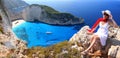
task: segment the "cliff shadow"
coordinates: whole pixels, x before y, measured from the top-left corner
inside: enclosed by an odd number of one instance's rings
[[[113,38],[112,40],[111,38],[112,45],[116,46],[120,46],[120,40]]]
[[[3,31],[2,22],[2,18],[0,14],[0,33],[4,33]]]
[[[2,18],[0,14],[0,23],[2,23]]]

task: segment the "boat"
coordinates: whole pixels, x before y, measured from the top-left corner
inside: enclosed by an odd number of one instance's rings
[[[51,34],[53,32],[47,31],[46,34]]]

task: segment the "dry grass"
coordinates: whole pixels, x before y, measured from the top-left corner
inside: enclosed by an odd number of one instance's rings
[[[52,46],[48,47],[35,47],[27,50],[27,51],[26,55],[30,58],[34,57],[35,56],[41,58],[80,58],[80,52],[78,50],[69,48],[72,46],[69,44],[68,45],[68,41],[64,41],[66,42],[62,42]]]

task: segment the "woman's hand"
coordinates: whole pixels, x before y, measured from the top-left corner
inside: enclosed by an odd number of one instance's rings
[[[92,35],[94,33],[92,32],[87,31],[88,36],[89,35]]]
[[[115,19],[110,19],[110,25],[111,25],[116,28],[118,28],[119,27],[115,21],[113,20]]]
[[[93,34],[92,30],[90,28],[88,29],[87,30],[87,34],[91,35],[92,34]]]
[[[113,19],[113,16],[111,15],[109,15],[109,19]]]

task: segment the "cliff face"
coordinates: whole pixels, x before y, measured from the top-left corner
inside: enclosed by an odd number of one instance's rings
[[[38,5],[34,4],[32,5],[31,5],[23,10],[22,15],[24,19],[24,20],[29,21],[38,21],[50,24],[66,25],[69,25],[72,24],[70,25],[74,24],[78,24],[83,23],[83,19],[82,18],[78,18],[68,13],[61,13],[57,11],[50,7],[42,5]]]
[[[4,58],[3,57],[7,58],[11,58],[12,57],[7,57],[9,53],[10,55],[12,52],[14,56],[18,51],[19,50],[23,50],[19,52],[21,52],[25,49],[27,48],[26,45],[27,44],[23,41],[17,38],[14,33],[13,33],[11,29],[12,25],[11,22],[12,24],[11,20],[15,18],[14,17],[12,18],[13,17],[9,15],[16,15],[17,16],[15,13],[14,9],[12,13],[12,9],[13,7],[17,7],[21,4],[17,4],[18,0],[0,0],[0,58]],[[18,57],[22,55],[18,55],[16,57],[20,58],[22,57]]]
[[[104,51],[103,49],[103,54],[106,54],[107,57],[108,55],[113,57],[114,58],[120,58],[120,28],[116,28],[110,27],[109,30],[109,36],[107,40],[107,46],[106,44]],[[74,43],[76,45],[71,47],[75,48],[74,47],[78,49],[79,50],[83,51],[85,49],[89,46],[89,40],[91,37],[91,35],[86,34],[87,28],[89,28],[89,26],[86,26],[82,27],[80,31],[79,31],[75,34],[73,36],[69,41],[70,43]],[[103,56],[102,54],[101,56]],[[100,55],[99,54],[99,56],[100,56]]]
[[[0,16],[1,16],[3,20],[2,19],[3,23],[3,26],[6,28],[8,28],[4,26],[8,26],[8,24],[10,28],[12,26],[11,22],[18,19],[23,19],[24,17],[24,20],[29,21],[33,21],[31,22],[38,21],[50,24],[66,25],[70,25],[83,23],[84,19],[83,21],[83,18],[78,18],[68,13],[61,13],[57,11],[50,7],[42,5],[35,5],[37,4],[31,5],[29,6],[28,4],[21,0],[0,0],[0,9],[2,9],[0,12]]]
[[[29,4],[27,4],[21,0],[0,0],[0,15],[2,18],[1,17],[2,25],[4,32],[9,32],[8,29],[11,29],[12,25],[12,20],[15,20],[23,17],[21,15],[21,10],[27,6]]]
[[[0,43],[0,58],[5,58],[3,57],[8,58],[16,57],[21,58],[22,57],[26,58],[27,57],[21,54],[23,53],[26,48],[27,50],[26,42],[21,40],[16,37],[15,36],[13,33],[9,33],[3,34],[0,33],[0,40],[1,38]],[[13,55],[11,57],[7,57],[10,55]]]
[[[27,5],[28,7],[28,4],[21,0],[0,0],[2,1],[2,5],[4,8],[4,9],[6,12],[10,20],[14,20],[17,19],[22,18],[21,12]]]

